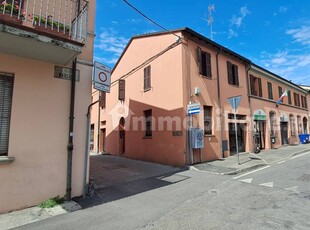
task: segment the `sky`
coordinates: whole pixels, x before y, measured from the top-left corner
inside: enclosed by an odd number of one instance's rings
[[[214,5],[212,31],[213,40],[223,46],[249,59],[254,63],[268,70],[297,84],[310,85],[310,0],[215,0],[211,1],[195,0],[186,1],[182,0],[129,0],[127,1],[164,28],[170,30],[188,27],[211,39],[211,31],[210,26],[206,20],[209,16],[208,6]],[[95,49],[94,56],[95,60],[113,68],[128,42],[132,36],[159,31],[164,31],[143,17],[131,8],[122,0],[97,0],[96,11],[96,28]]]

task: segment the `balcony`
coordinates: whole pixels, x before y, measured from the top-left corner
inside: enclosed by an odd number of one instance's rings
[[[11,0],[0,0],[0,34],[0,52],[21,56],[25,57],[64,65],[69,62],[81,52],[83,47],[86,42],[87,34],[88,10],[88,2],[84,0]]]

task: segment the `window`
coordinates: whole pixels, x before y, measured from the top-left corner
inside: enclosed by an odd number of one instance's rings
[[[268,92],[268,99],[273,100],[273,96],[272,83],[271,82],[267,82]]]
[[[289,118],[290,122],[291,136],[295,136],[296,134],[295,120],[293,115],[291,114]]]
[[[144,112],[145,122],[145,137],[152,137],[152,111],[150,108],[149,110],[145,110]]]
[[[288,103],[291,105],[292,104],[291,93],[292,92],[288,91]]]
[[[199,73],[204,76],[211,78],[212,77],[211,64],[211,55],[209,53],[202,51],[198,46],[198,57]]]
[[[275,123],[276,121],[275,114],[274,112],[270,112],[269,114],[270,118],[270,134],[273,136],[275,136]]]
[[[144,91],[147,91],[151,89],[151,67],[150,65],[145,68],[144,69]]]
[[[212,135],[212,107],[210,106],[204,106],[204,134],[207,135]]]
[[[228,83],[232,85],[239,86],[238,70],[238,66],[234,64],[230,63],[232,62],[227,61],[228,80]]]
[[[307,101],[306,97],[301,95],[301,104],[302,108],[307,108]]]
[[[99,104],[102,109],[106,107],[106,92],[101,91],[100,94],[100,99]]]
[[[282,87],[278,86],[279,99],[281,97],[283,93],[283,91]]]
[[[250,75],[250,83],[251,91],[251,95],[262,97],[262,87],[261,78],[256,77],[252,75]]]
[[[125,80],[123,79],[119,79],[119,100],[124,101],[125,99]]]
[[[299,94],[295,93],[294,94],[294,102],[295,106],[301,107],[300,106],[300,99]]]
[[[297,120],[298,130],[298,134],[302,134],[302,125],[301,116],[297,116]]]
[[[12,102],[13,88],[14,80],[14,76],[0,73],[0,156],[8,155],[8,150],[9,136],[10,126],[11,112]]]

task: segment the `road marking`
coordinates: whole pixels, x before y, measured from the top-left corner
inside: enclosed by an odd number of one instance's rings
[[[282,161],[275,163],[277,164],[281,164],[287,161],[284,160]]]
[[[253,179],[254,178],[249,178],[247,179],[239,180],[240,182],[251,183]]]
[[[260,168],[256,170],[250,172],[237,176],[231,179],[237,179],[250,174],[260,171],[267,168],[272,167],[269,165],[267,166],[266,166],[262,168]]]
[[[274,183],[275,182],[269,182],[260,184],[258,185],[269,187],[273,187]]]
[[[294,192],[298,192],[298,186],[294,186],[294,187],[285,188],[285,190],[291,191]]]
[[[305,153],[291,157],[290,159],[294,159],[305,155],[309,154],[310,152],[307,152]]]

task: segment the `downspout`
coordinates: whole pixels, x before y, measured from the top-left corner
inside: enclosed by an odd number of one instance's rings
[[[223,121],[222,112],[221,98],[220,89],[220,84],[219,67],[218,56],[222,50],[222,48],[220,48],[217,53],[216,55],[216,59],[217,77],[217,81],[218,99],[218,104],[220,120],[219,128],[220,132],[220,153],[222,154],[222,158],[224,158],[223,143],[223,136],[222,125]]]
[[[250,127],[251,131],[252,143],[255,141],[253,139],[254,135],[253,124],[252,120],[253,116],[253,112],[252,108],[250,95],[249,80],[249,72],[251,68],[251,63],[248,63],[246,67],[246,77],[247,91],[247,95],[250,111]]]
[[[84,165],[83,182],[83,197],[86,197],[87,193],[87,168],[88,164],[89,150],[89,138],[90,120],[90,110],[94,104],[98,103],[100,101],[98,100],[89,105],[88,108],[86,116],[86,139],[85,148],[84,161]]]
[[[72,66],[72,70],[71,87],[70,106],[69,128],[69,138],[67,148],[67,181],[66,196],[66,200],[70,201],[71,199],[72,185],[72,163],[73,143],[73,138],[74,118],[74,114],[75,94],[76,74],[76,63],[77,59],[75,58],[73,61]]]

